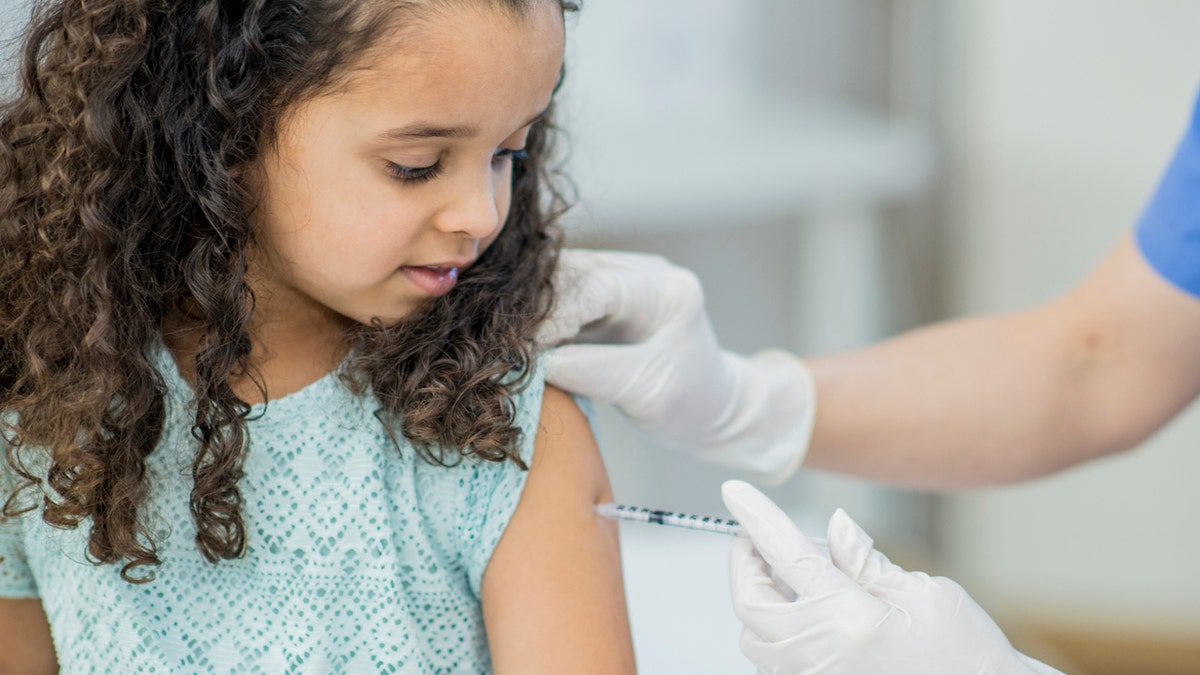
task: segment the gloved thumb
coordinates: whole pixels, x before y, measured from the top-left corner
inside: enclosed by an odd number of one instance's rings
[[[845,593],[856,595],[864,593],[853,581],[830,563],[812,541],[800,531],[788,516],[764,494],[743,481],[731,480],[722,484],[722,497],[728,509],[738,520],[764,561],[770,566],[775,576],[789,586],[799,598],[809,598]]]
[[[572,340],[584,326],[602,319],[610,311],[611,295],[605,288],[606,275],[593,273],[602,264],[596,252],[564,248],[560,253],[554,279],[556,298],[554,310],[539,328],[535,340],[541,346],[550,347]]]
[[[561,389],[606,402],[613,402],[622,398],[627,388],[638,381],[635,373],[614,373],[613,369],[629,359],[623,360],[614,356],[630,348],[625,346],[591,345],[567,345],[548,351],[543,358],[547,381]],[[601,377],[596,375],[607,374]]]
[[[577,343],[632,343],[646,340],[662,328],[663,317],[678,312],[681,307],[703,308],[703,292],[694,274],[657,255],[629,252],[564,249],[560,254],[554,280],[556,291],[556,306],[537,334],[537,343],[544,345],[559,344],[571,338]]]
[[[838,508],[831,518],[828,527],[828,545],[833,564],[847,576],[862,586],[867,586],[878,582],[882,579],[900,574],[908,574],[905,570],[894,564],[883,554],[874,548],[873,540],[843,509]]]

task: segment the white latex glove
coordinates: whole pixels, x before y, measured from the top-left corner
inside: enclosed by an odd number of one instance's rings
[[[735,536],[731,552],[731,585],[735,613],[744,625],[740,647],[762,674],[949,675],[1055,673],[1059,672],[1017,652],[987,613],[954,580],[903,570],[873,548],[873,540],[839,508],[829,522],[827,558],[770,499],[745,482],[728,480],[722,487],[723,500],[750,537]]]
[[[811,434],[815,404],[811,373],[801,360],[784,351],[764,351],[749,358],[720,349],[705,311],[703,291],[695,275],[657,255],[567,249],[562,252],[556,279],[557,307],[537,338],[545,346],[575,340],[547,355],[547,380],[564,389],[615,405],[660,444],[690,453],[700,459],[753,472],[767,480],[781,481],[792,474],[804,458]]]

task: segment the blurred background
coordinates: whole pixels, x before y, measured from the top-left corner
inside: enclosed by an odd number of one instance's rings
[[[704,284],[715,329],[725,346],[745,352],[784,345],[808,355],[859,346],[917,325],[971,313],[1011,310],[1049,301],[1077,284],[1135,222],[1183,130],[1200,83],[1200,2],[1175,0],[590,0],[568,24],[568,68],[560,119],[570,138],[566,168],[576,184],[578,207],[565,225],[572,245],[656,252],[696,271]],[[1200,505],[1190,483],[1200,472],[1200,417],[1193,409],[1135,451],[1021,486],[937,495],[887,488],[811,471],[767,492],[818,536],[835,507],[845,507],[898,563],[958,579],[995,617],[1017,646],[1070,673],[1200,673],[1200,528],[1193,519]],[[648,673],[750,673],[737,651],[738,626],[729,609],[724,539],[624,523],[622,530],[627,588],[639,662]],[[618,500],[637,505],[723,516],[718,486],[736,473],[655,449],[611,410],[600,409],[599,435]]]
[[[583,10],[568,20],[568,72],[559,119],[570,135],[565,165],[576,186],[578,206],[565,222],[569,244],[656,252],[695,270],[704,283],[716,331],[726,347],[745,352],[784,345],[805,355],[852,348],[925,323],[967,314],[1028,307],[1051,299],[1075,285],[1134,223],[1180,136],[1200,83],[1200,2],[1181,0],[585,0]],[[1191,483],[1200,473],[1200,416],[1192,409],[1138,450],[1022,486],[936,496],[872,485],[808,471],[767,492],[818,536],[835,507],[845,507],[897,563],[956,578],[992,613],[1018,647],[1070,673],[1200,673],[1200,528],[1193,519],[1200,505]],[[643,673],[721,674],[752,672],[736,648],[739,627],[729,608],[725,537],[623,523],[623,556],[638,659]],[[618,500],[628,504],[723,515],[718,486],[736,473],[653,448],[611,410],[600,407],[598,431]],[[2,0],[0,26],[12,36],[27,16],[27,0]]]

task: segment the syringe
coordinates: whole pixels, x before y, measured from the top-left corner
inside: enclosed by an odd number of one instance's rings
[[[614,519],[638,521],[654,524],[667,525],[695,530],[726,534],[739,535],[744,534],[743,528],[736,520],[679,513],[611,503],[601,503],[594,508],[599,515]]]
[[[595,510],[599,515],[613,519],[635,521],[653,524],[666,525],[700,531],[745,536],[744,529],[737,520],[696,515],[610,503],[597,504]],[[826,538],[818,537],[807,538],[828,555]]]

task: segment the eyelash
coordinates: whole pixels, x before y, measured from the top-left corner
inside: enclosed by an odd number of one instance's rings
[[[388,161],[385,166],[392,177],[405,183],[416,184],[430,181],[441,175],[443,168],[440,161],[427,167],[407,167]],[[523,149],[508,149],[502,148],[493,155],[493,163],[510,159],[514,161],[521,161],[527,159],[527,152]]]

